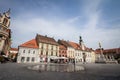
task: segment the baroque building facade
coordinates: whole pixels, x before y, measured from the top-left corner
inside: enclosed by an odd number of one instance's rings
[[[59,55],[59,46],[57,42],[56,42],[54,38],[49,37],[37,34],[36,37],[36,41],[39,47],[40,63],[41,62],[51,62],[56,59]]]
[[[73,62],[74,60],[74,55],[75,57],[74,52],[74,48],[67,42],[69,41],[62,40],[58,40],[59,45],[63,45],[66,49],[66,56],[67,54],[66,58],[68,58],[68,62]],[[60,49],[60,51],[61,51],[61,50]]]
[[[44,62],[48,62],[65,63],[82,63],[86,62],[87,63],[91,63],[95,62],[95,57],[94,50],[91,49],[86,47],[83,43],[81,39],[79,43],[79,44],[74,42],[62,40],[58,40],[58,42],[56,42],[54,38],[49,37],[38,34],[37,34],[35,38],[35,39],[29,41],[24,43],[25,44],[21,44],[18,48],[18,53],[17,62],[20,63],[31,63]]]
[[[5,12],[2,14],[0,12],[0,55],[4,55],[8,57],[11,44],[11,29],[9,29],[10,25],[10,8],[9,10]]]
[[[67,53],[67,48],[64,46],[60,44],[59,47],[59,58],[60,56],[59,62],[62,63],[67,63],[68,62]]]
[[[94,63],[95,61],[95,54],[94,50],[90,49],[92,48],[87,48],[83,43],[82,37],[80,37],[79,44],[74,42],[62,40],[58,40],[58,43],[64,46],[65,48],[66,46],[67,52],[66,50],[67,54],[68,62],[82,63],[86,62],[87,63]]]

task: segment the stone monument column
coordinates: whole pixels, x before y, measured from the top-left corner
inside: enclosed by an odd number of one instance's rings
[[[105,63],[106,61],[105,57],[104,56],[103,51],[101,45],[101,43],[99,43],[100,53],[100,57],[99,62]]]

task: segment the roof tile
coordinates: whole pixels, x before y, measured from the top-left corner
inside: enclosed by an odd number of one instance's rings
[[[59,45],[58,44],[55,40],[56,39],[45,36],[37,34],[36,39],[38,44],[39,42],[46,43],[55,45]]]
[[[31,40],[26,42],[20,45],[20,47],[24,47],[33,48],[38,48],[37,44],[35,39],[33,39]]]

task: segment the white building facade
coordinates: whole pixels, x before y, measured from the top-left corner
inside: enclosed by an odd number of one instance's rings
[[[36,63],[40,62],[39,51],[39,50],[36,43],[35,39],[31,40],[19,46],[18,53],[17,62],[20,63]]]
[[[82,51],[78,50],[75,50],[75,63],[82,63],[83,61],[83,56]]]
[[[36,63],[40,61],[39,54],[38,53],[38,49],[33,48],[19,47],[19,49],[17,61],[19,63]]]
[[[91,49],[86,47],[83,43],[83,41],[81,37],[80,36],[79,44],[74,42],[69,42],[71,41],[68,42],[70,46],[72,46],[74,49],[74,57],[75,63],[94,63],[95,61],[95,52]]]

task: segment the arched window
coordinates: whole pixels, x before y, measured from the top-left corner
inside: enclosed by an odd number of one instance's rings
[[[8,21],[6,18],[4,18],[3,23],[3,25],[6,25]]]

